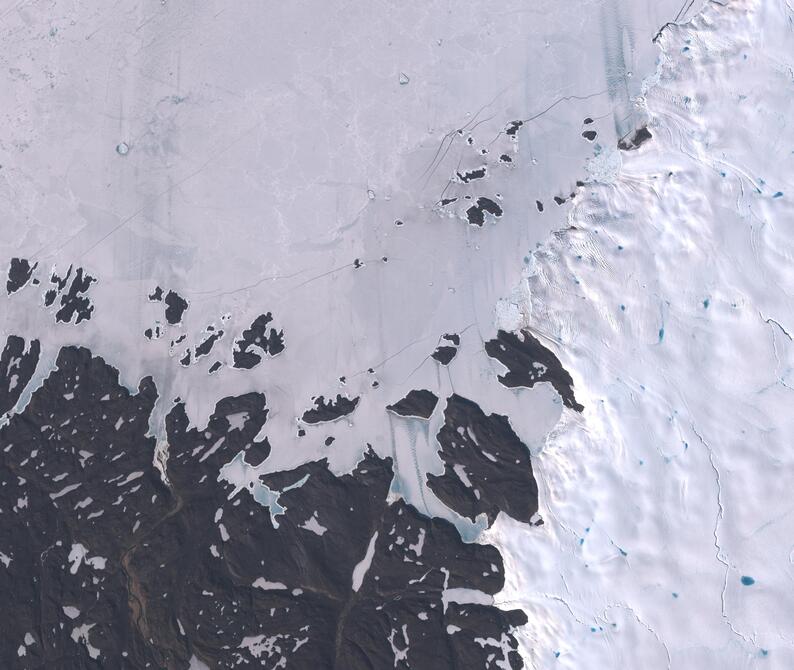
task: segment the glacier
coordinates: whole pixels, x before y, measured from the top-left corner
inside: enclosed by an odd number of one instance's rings
[[[531,668],[789,668],[794,664],[791,580],[794,575],[794,514],[788,491],[794,471],[794,417],[787,408],[792,399],[794,277],[790,265],[794,248],[792,193],[794,170],[792,36],[794,13],[788,2],[710,2],[686,23],[668,26],[659,37],[660,61],[635,102],[647,116],[653,139],[635,151],[621,153],[619,170],[593,170],[563,229],[532,253],[532,265],[525,270],[527,325],[553,343],[586,409],[580,417],[567,411],[535,457],[544,527],[528,529],[502,515],[484,536],[505,551],[508,587],[496,602],[524,608],[530,619],[520,639]]]

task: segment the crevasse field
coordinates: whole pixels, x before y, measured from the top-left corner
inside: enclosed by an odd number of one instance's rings
[[[544,525],[539,533],[501,516],[486,536],[505,550],[508,587],[496,601],[524,606],[530,619],[520,638],[531,668],[793,668],[794,504],[790,492],[794,468],[791,373],[794,360],[792,293],[794,145],[790,121],[792,115],[794,12],[786,2],[711,2],[693,19],[662,32],[657,70],[645,78],[637,105],[647,114],[653,139],[635,152],[616,155],[609,170],[595,161],[582,199],[570,209],[567,225],[535,251],[526,273],[525,322],[553,344],[575,381],[584,414],[566,413],[535,455]]]
[[[0,9],[0,264],[6,290],[0,301],[0,573],[0,668],[77,670],[122,669],[546,670],[794,668],[794,413],[787,411],[794,384],[794,230],[794,7],[788,0],[523,2],[275,3],[268,0],[187,4],[166,0],[118,4],[20,0]]]

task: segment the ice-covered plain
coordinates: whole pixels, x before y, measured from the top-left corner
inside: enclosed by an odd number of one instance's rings
[[[11,668],[729,668],[794,666],[791,598],[786,595],[792,563],[788,397],[794,330],[789,314],[794,139],[788,126],[794,83],[791,45],[794,11],[785,1],[686,2],[486,3],[177,3],[167,0],[116,5],[21,1],[1,10],[0,261],[6,270],[0,386],[0,595],[15,606],[2,617],[0,665]]]

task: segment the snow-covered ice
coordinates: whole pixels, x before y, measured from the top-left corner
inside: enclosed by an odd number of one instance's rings
[[[622,156],[622,166],[610,180],[597,170],[569,214],[568,226],[535,251],[526,274],[532,328],[548,336],[573,379],[585,413],[566,412],[534,460],[545,526],[529,529],[502,516],[484,537],[504,548],[508,586],[497,601],[525,607],[530,619],[521,641],[531,668],[794,668],[794,505],[789,492],[794,475],[792,370],[794,365],[794,206],[794,59],[794,12],[789,3],[740,0],[710,4],[686,24],[666,27],[659,39],[660,61],[636,103],[648,116],[653,140]]]

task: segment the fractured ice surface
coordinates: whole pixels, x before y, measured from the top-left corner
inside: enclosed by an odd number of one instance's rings
[[[539,529],[523,527],[502,514],[485,537],[504,549],[508,586],[496,602],[525,609],[530,621],[519,636],[526,656],[538,667],[593,668],[633,667],[674,669],[794,667],[794,598],[791,594],[794,519],[789,491],[794,472],[792,395],[794,287],[791,187],[794,177],[792,8],[790,3],[744,0],[710,4],[686,25],[668,25],[657,40],[662,52],[656,74],[647,78],[640,104],[648,115],[647,133],[635,133],[616,173],[596,172],[569,214],[568,226],[535,250],[526,271],[532,327],[552,341],[563,367],[572,375],[582,416],[567,414],[532,460],[540,488],[540,512],[547,522]]]

